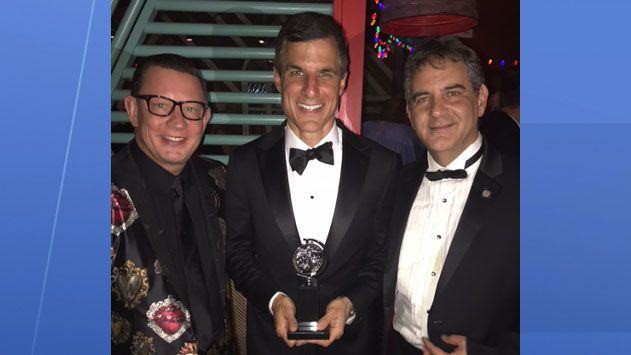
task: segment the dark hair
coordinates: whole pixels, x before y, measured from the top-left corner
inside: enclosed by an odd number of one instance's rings
[[[335,41],[340,60],[340,65],[343,74],[347,73],[349,61],[348,46],[343,30],[339,24],[330,16],[312,12],[304,12],[290,16],[282,26],[275,42],[275,68],[277,72],[282,73],[282,52],[288,42],[304,42],[319,39],[324,39],[331,38]]]
[[[484,82],[484,78],[479,59],[476,53],[457,39],[453,37],[442,37],[430,39],[423,43],[417,48],[415,48],[415,52],[407,61],[405,67],[405,97],[408,102],[411,98],[410,87],[413,76],[423,65],[430,65],[434,66],[440,62],[447,59],[465,64],[467,68],[469,80],[471,82],[474,92],[478,93],[480,88]]]
[[[501,78],[501,82],[499,92],[500,107],[509,107],[516,108],[520,107],[520,77],[519,72],[516,68],[512,70],[508,70],[502,74]]]
[[[200,84],[204,98],[206,101],[208,96],[207,89],[207,85],[201,73],[191,62],[188,58],[175,54],[158,54],[146,57],[142,63],[138,67],[135,71],[132,80],[131,95],[139,95],[143,84],[143,80],[148,69],[152,67],[157,67],[174,70],[183,73],[189,74],[197,78]]]

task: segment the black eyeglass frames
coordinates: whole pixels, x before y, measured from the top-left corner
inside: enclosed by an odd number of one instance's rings
[[[157,95],[134,95],[132,96],[138,99],[142,99],[146,101],[147,107],[150,113],[154,115],[164,117],[168,116],[172,113],[176,106],[179,106],[182,114],[187,120],[198,121],[202,119],[205,113],[208,108],[208,104],[200,101],[176,101],[168,97]]]

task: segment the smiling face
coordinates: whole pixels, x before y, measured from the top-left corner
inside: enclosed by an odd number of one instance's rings
[[[488,94],[487,88],[482,84],[477,94],[474,90],[468,76],[467,68],[465,64],[447,59],[423,65],[415,72],[410,83],[410,88],[411,97],[407,106],[407,111],[412,125],[416,133],[436,161],[445,167],[456,158],[471,144],[475,141],[478,135],[477,125],[478,119],[484,112]]]
[[[282,106],[287,118],[288,126],[302,141],[311,146],[317,144],[330,130],[333,126],[335,121],[335,113],[338,107],[339,97],[345,86],[346,74],[342,72],[335,42],[332,38],[327,38],[300,42],[287,42],[282,52],[282,68],[280,73],[274,70],[274,83],[282,98]]]
[[[173,175],[178,175],[199,145],[205,128],[210,118],[210,109],[206,110],[202,120],[196,121],[191,121],[184,118],[179,107],[175,107],[169,116],[162,117],[151,114],[148,110],[146,101],[128,95],[125,99],[125,105],[130,121],[134,128],[135,138],[141,150],[155,162]],[[143,95],[158,95],[168,97],[176,101],[185,101],[192,100],[206,102],[201,86],[197,78],[190,74],[154,66],[148,69],[144,75],[142,87],[139,93]]]

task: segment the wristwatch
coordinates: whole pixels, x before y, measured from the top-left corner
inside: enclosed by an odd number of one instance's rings
[[[354,306],[351,300],[346,296],[340,296],[335,299],[337,299],[348,298],[348,299],[351,304],[351,310],[347,318],[345,323],[348,325],[352,323],[354,320],[356,316],[356,312],[355,311]]]

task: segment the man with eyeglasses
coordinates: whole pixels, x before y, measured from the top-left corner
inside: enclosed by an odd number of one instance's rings
[[[200,73],[187,59],[177,55],[162,54],[147,57],[134,73],[130,96],[125,97],[124,104],[135,133],[134,140],[112,157],[111,227],[112,295],[112,354],[228,354],[224,317],[225,296],[223,199],[225,168],[221,163],[194,156],[212,114],[208,105],[206,83]]]

